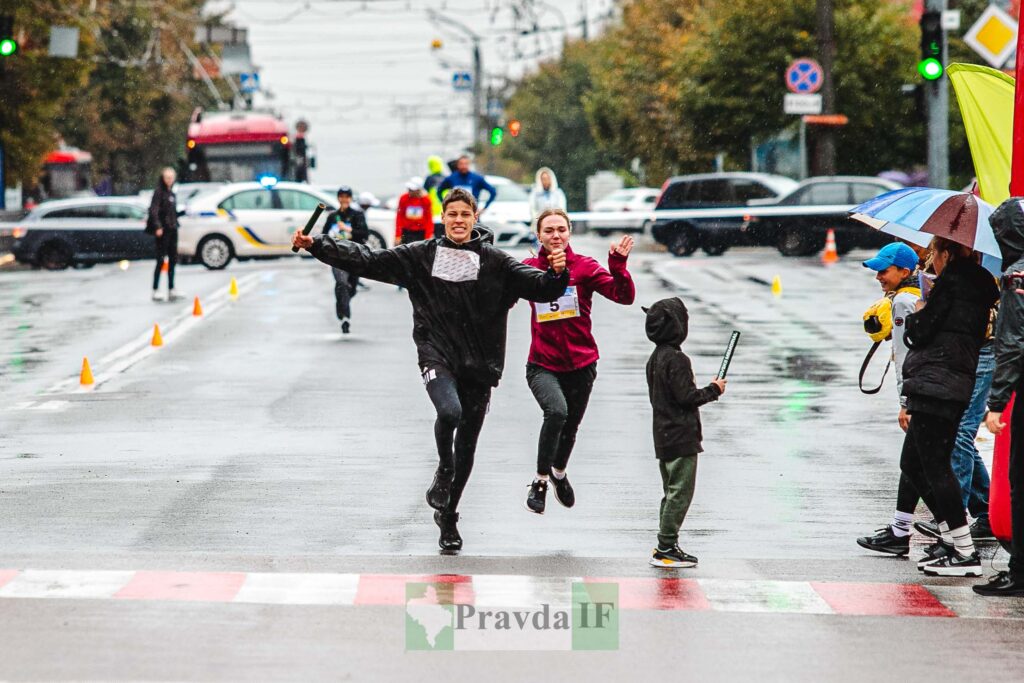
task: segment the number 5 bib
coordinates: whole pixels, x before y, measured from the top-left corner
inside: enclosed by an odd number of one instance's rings
[[[543,323],[558,320],[577,317],[579,316],[579,308],[576,287],[570,286],[560,298],[552,302],[535,302],[534,305],[538,322]]]

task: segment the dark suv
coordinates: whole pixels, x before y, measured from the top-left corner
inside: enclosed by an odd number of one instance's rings
[[[734,172],[671,177],[664,184],[654,210],[744,207],[751,201],[779,198],[797,187],[797,182],[784,176],[756,173]],[[731,246],[746,243],[743,215],[729,218],[681,219],[655,219],[650,225],[650,234],[658,242],[665,245],[675,256],[686,256],[701,248],[709,255],[721,255]]]

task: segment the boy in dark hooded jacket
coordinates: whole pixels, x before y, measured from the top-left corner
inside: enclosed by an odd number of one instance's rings
[[[698,560],[678,547],[678,534],[694,495],[697,456],[702,450],[702,434],[699,407],[719,398],[725,391],[726,380],[717,378],[704,388],[697,388],[690,360],[680,348],[688,333],[688,312],[681,298],[674,297],[658,301],[649,308],[643,308],[646,314],[646,332],[649,339],[657,345],[646,366],[646,373],[653,413],[653,429],[656,455],[658,459],[663,486],[657,547],[650,562],[652,566],[663,568],[694,567]]]

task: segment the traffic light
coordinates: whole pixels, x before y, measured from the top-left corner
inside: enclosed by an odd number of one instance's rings
[[[497,126],[492,129],[490,137],[490,142],[492,146],[498,146],[502,143],[504,136],[504,132],[502,128]]]
[[[443,46],[443,41],[438,38],[434,38],[431,42],[431,50],[440,50]]]
[[[13,15],[0,15],[0,58],[12,56],[18,51],[18,44],[14,36],[13,25]]]
[[[942,62],[944,38],[944,32],[941,25],[941,11],[927,11],[922,14],[920,22],[921,34],[921,60],[918,64],[918,71],[923,78],[928,81],[934,81],[942,77],[944,73],[944,66]]]
[[[513,137],[518,137],[520,133],[521,129],[521,123],[518,119],[513,119],[509,121],[508,126],[509,134]]]

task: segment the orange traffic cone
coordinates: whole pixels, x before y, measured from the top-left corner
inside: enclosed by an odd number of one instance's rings
[[[94,380],[87,357],[83,357],[83,361],[80,376],[80,386],[90,386],[94,384]]]
[[[194,298],[193,316],[198,317],[203,315],[202,307],[201,306],[199,297],[198,296]]]
[[[822,257],[822,263],[825,265],[830,265],[838,262],[839,258],[836,245],[834,229],[828,229],[825,247]]]
[[[151,344],[151,346],[155,347],[159,347],[163,345],[163,342],[159,326],[155,323]]]
[[[169,264],[167,259],[165,258],[162,263],[161,270],[162,273],[168,273],[169,269]]]

